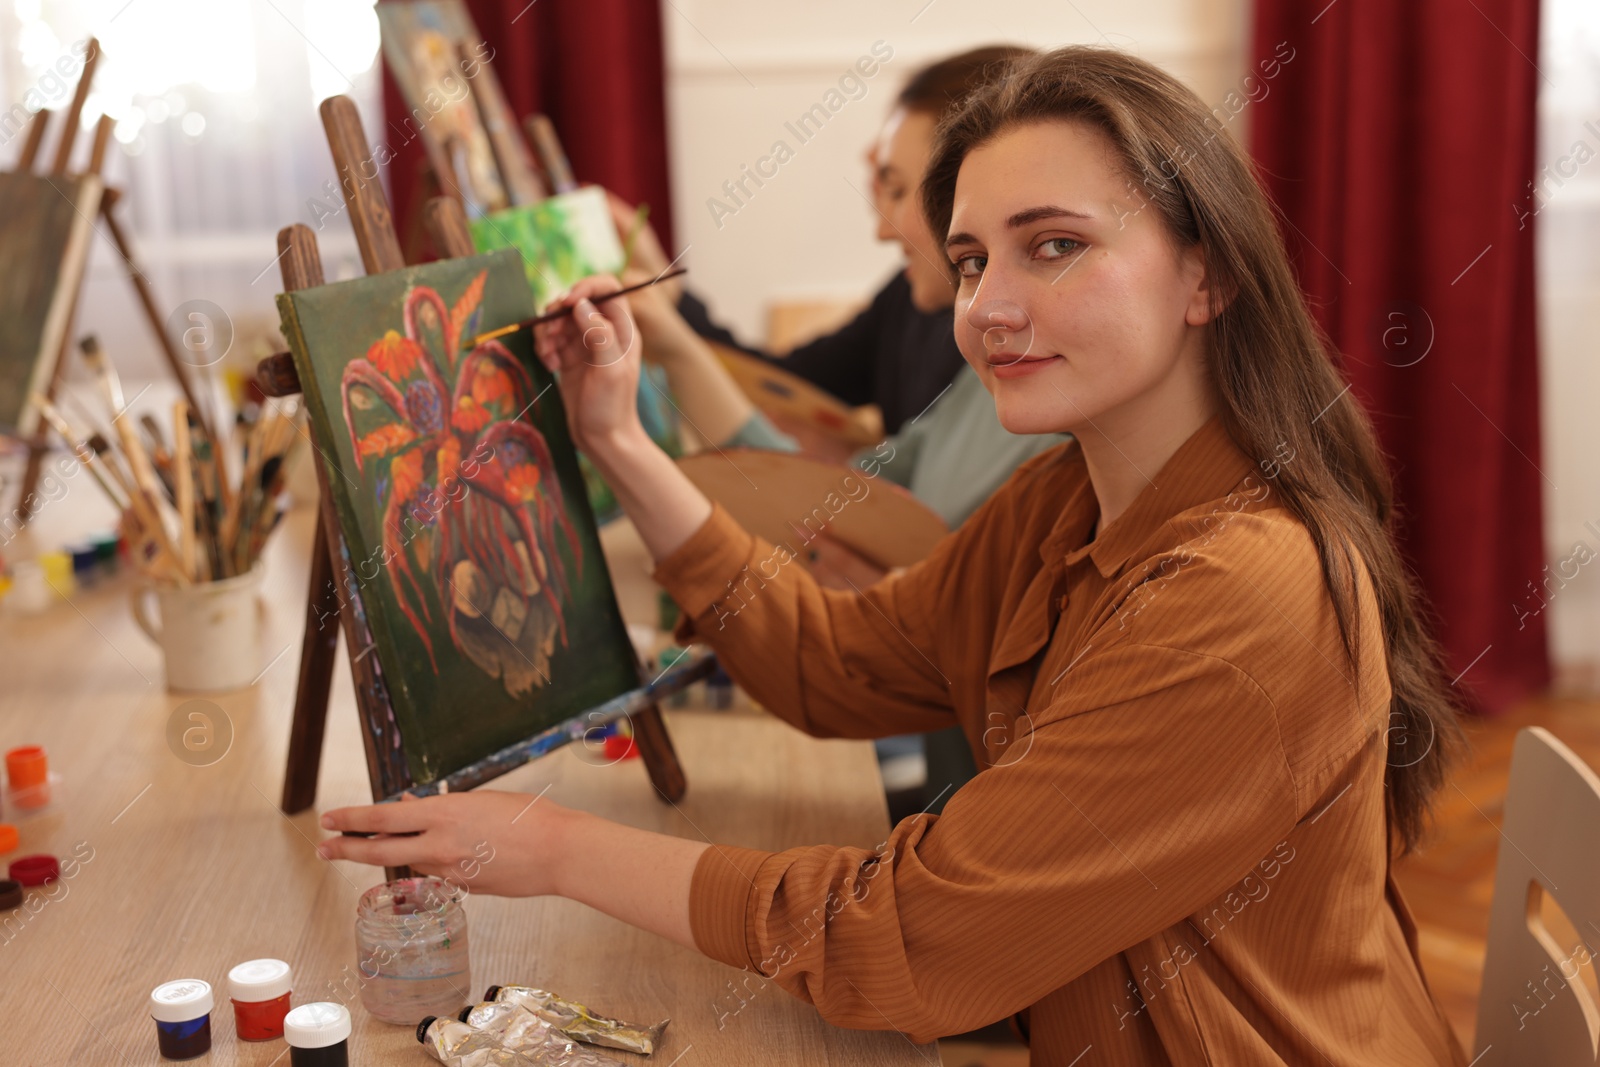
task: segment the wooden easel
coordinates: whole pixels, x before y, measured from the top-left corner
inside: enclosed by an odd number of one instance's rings
[[[314,801],[339,631],[328,622],[337,618],[344,631],[363,726],[362,737],[375,800],[406,792],[433,792],[437,787],[416,787],[405,761],[384,678],[358,588],[339,589],[349,559],[323,462],[313,462],[320,486],[320,518],[313,539],[307,612],[281,807],[289,815],[310,807]],[[323,101],[320,111],[365,270],[369,275],[406,267],[390,211],[355,105],[348,97],[338,96]],[[654,788],[663,798],[674,802],[685,793],[686,781],[653,696],[670,689],[653,685],[613,700],[610,715],[630,718],[634,738]],[[324,278],[314,233],[298,223],[278,232],[280,266],[285,292],[323,285]],[[449,257],[474,254],[461,205],[450,197],[436,197],[428,204],[426,220],[435,244]],[[302,390],[292,359],[284,353],[260,361],[256,382],[268,396],[289,396]],[[451,776],[452,788],[466,788],[527,758],[497,753],[475,773]],[[711,672],[709,658],[678,674],[679,686]]]
[[[144,274],[135,264],[131,246],[113,210],[121,195],[115,188],[104,187],[97,210],[123,260],[142,309],[162,347],[164,355],[202,432],[221,449],[219,442],[183,370],[183,363],[171,341]],[[89,39],[83,70],[71,101],[49,174],[55,176],[65,176],[79,130],[82,112],[101,53],[98,40]],[[43,457],[49,449],[47,432],[42,427],[28,444],[28,454],[18,503],[19,525],[25,525],[33,514],[24,506],[37,488]],[[17,168],[20,173],[32,170],[54,113],[41,109],[31,120]],[[89,163],[83,174],[100,176],[115,121],[103,114],[95,126]],[[54,369],[45,390],[46,398],[54,400],[73,334],[72,325],[82,285],[80,280]]]

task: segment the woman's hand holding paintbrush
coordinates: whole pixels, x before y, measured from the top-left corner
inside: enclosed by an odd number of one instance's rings
[[[539,358],[546,368],[561,376],[561,393],[573,441],[593,462],[640,533],[653,558],[660,561],[685,542],[712,513],[708,499],[646,434],[639,418],[637,400],[641,356],[634,319],[615,277],[597,276],[583,279],[554,303],[567,314],[541,325],[535,333]]]

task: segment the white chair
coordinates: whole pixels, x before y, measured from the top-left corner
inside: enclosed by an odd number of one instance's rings
[[[1600,963],[1600,778],[1562,743],[1540,727],[1518,732],[1511,765],[1474,1044],[1473,1067],[1593,1067],[1600,1059],[1600,1010],[1578,969]],[[1578,932],[1579,944],[1568,948],[1557,942],[1539,915],[1545,893],[1554,898]]]

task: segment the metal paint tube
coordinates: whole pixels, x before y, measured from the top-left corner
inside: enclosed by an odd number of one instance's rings
[[[596,1014],[583,1005],[567,1000],[545,990],[523,986],[492,986],[485,994],[485,1000],[514,1003],[530,1011],[567,1037],[588,1043],[646,1055],[653,1053],[671,1019],[649,1026],[628,1023]]]
[[[621,1062],[592,1050],[557,1031],[545,1021],[526,1009],[508,1001],[496,1003],[481,1003],[464,1011],[460,1018],[475,1029],[493,1036],[504,1047],[522,1053],[544,1067],[623,1067]]]
[[[543,1067],[539,1063],[518,1052],[501,1047],[493,1036],[456,1020],[431,1016],[424,1019],[417,1029],[417,1038],[429,1055],[447,1067]]]

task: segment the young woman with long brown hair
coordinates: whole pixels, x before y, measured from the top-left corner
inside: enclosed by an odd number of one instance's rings
[[[1040,1064],[1460,1064],[1464,1059],[1420,974],[1411,922],[1389,876],[1390,859],[1414,844],[1459,735],[1438,660],[1388,531],[1390,490],[1370,429],[1337,375],[1291,275],[1268,205],[1242,152],[1188,89],[1146,62],[1111,51],[1071,47],[1021,62],[943,126],[922,196],[959,280],[956,337],[1013,432],[1071,431],[1075,441],[1031,460],[926,561],[859,594],[821,590],[776,547],[750,537],[691,487],[640,431],[632,400],[637,358],[618,352],[624,302],[588,303],[615,283],[591,280],[576,291],[577,317],[541,337],[541,356],[559,371],[574,433],[614,486],[658,562],[657,574],[739,682],[772,712],[817,735],[866,736],[960,724],[982,768],[939,815],[904,820],[879,850],[817,846],[772,853],[660,837],[542,802],[513,826],[526,798],[483,792],[329,813],[325,826],[421,836],[325,842],[326,855],[442,871],[490,833],[500,858],[472,886],[483,892],[566,895],[734,965],[758,969],[841,1026],[899,1029],[924,1040],[1014,1016]]]

